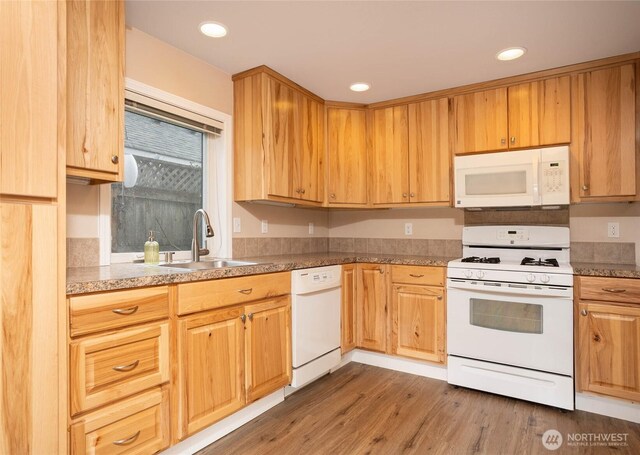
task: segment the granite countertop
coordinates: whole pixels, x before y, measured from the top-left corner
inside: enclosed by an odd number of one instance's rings
[[[571,263],[574,271],[574,275],[625,278],[640,278],[640,267],[635,264],[615,264],[593,263]]]
[[[400,255],[353,253],[317,253],[313,254],[266,256],[238,259],[259,263],[255,265],[193,271],[156,265],[134,264],[114,264],[110,266],[67,268],[66,295],[73,295],[122,289],[206,280],[270,273],[315,267],[359,262],[366,263],[435,266],[446,266],[449,261],[456,258]]]

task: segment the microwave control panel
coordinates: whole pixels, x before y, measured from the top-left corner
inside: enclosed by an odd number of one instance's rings
[[[544,193],[559,193],[568,191],[565,187],[568,183],[568,179],[566,161],[550,161],[542,163],[542,189]]]

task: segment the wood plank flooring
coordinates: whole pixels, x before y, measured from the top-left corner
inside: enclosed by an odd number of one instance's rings
[[[580,411],[564,412],[554,408],[467,389],[450,386],[445,382],[351,362],[336,372],[321,379],[287,398],[284,402],[201,451],[198,455],[238,454],[277,455],[294,454],[503,454],[569,453],[580,454],[623,453],[640,454],[640,425],[625,421]],[[628,446],[567,446],[568,433],[625,433]],[[549,429],[557,429],[565,440],[560,448],[550,453],[542,444],[542,434]]]

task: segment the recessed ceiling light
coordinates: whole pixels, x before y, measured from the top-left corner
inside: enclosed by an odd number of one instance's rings
[[[353,91],[357,92],[361,92],[366,91],[370,89],[370,85],[368,83],[362,82],[358,82],[350,85],[350,89]]]
[[[513,47],[502,50],[495,55],[498,60],[505,61],[513,60],[518,58],[525,54],[526,49],[522,47]]]
[[[227,28],[223,24],[216,22],[208,21],[200,24],[200,30],[204,35],[215,38],[219,38],[223,37],[227,35]]]

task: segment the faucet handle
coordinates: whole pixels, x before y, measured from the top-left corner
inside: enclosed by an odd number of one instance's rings
[[[175,253],[176,252],[171,251],[167,251],[162,253],[165,255],[165,262],[168,263],[172,263],[173,261],[173,257]]]
[[[209,249],[205,248],[201,248],[199,251],[199,255],[202,256],[204,256],[209,255],[210,251]]]

